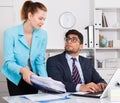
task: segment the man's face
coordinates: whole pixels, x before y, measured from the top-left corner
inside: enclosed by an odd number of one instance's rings
[[[69,54],[79,54],[80,50],[84,47],[83,46],[81,43],[80,45],[80,41],[77,35],[71,34],[66,38],[65,43],[65,51]]]

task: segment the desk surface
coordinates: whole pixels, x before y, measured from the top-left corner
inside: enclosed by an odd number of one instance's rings
[[[70,96],[72,95],[68,96],[70,99],[60,100],[58,100],[50,102],[49,103],[114,103],[116,102],[111,102],[110,99],[106,98],[101,99],[95,98],[82,97],[78,96],[80,97],[76,96]],[[21,96],[7,96],[2,98],[9,103],[38,103],[38,102],[33,102],[25,98],[21,98]],[[56,94],[59,96],[65,96],[69,94],[64,93],[66,94]],[[32,96],[35,95],[37,94],[32,94]],[[48,95],[50,94],[46,94],[44,95]],[[41,96],[41,94],[38,95]],[[40,101],[39,103],[42,103]],[[45,102],[47,103],[49,102]]]

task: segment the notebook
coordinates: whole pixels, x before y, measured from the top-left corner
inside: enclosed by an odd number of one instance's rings
[[[104,98],[108,96],[108,91],[110,87],[113,87],[117,85],[115,84],[119,82],[120,84],[120,69],[118,68],[113,75],[108,84],[104,91],[99,93],[95,93],[83,92],[77,92],[71,93],[71,95],[78,96],[88,97],[99,98]]]

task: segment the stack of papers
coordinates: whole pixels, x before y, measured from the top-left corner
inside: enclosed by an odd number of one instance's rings
[[[64,96],[52,94],[36,94],[32,95],[26,95],[22,97],[28,99],[31,101],[44,103],[56,101],[62,100],[71,99],[67,96],[66,96],[62,95]]]
[[[51,79],[53,78],[47,77],[43,77],[35,75],[31,75],[30,79],[34,87],[35,87],[40,90],[44,90],[48,92],[55,93],[65,93],[66,91],[65,86],[62,82]]]

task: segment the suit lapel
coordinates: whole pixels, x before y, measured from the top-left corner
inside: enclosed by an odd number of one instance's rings
[[[79,55],[79,60],[81,67],[82,71],[84,72],[84,61],[82,61],[82,59]]]
[[[61,58],[60,58],[62,62],[62,64],[64,67],[62,68],[66,68],[64,70],[66,78],[67,77],[71,82],[72,80],[71,73],[67,60],[65,56],[65,51],[63,54],[62,52]]]
[[[32,42],[31,47],[31,54],[35,49],[36,47],[37,49],[38,40],[40,43],[38,36],[33,34]],[[28,46],[24,35],[19,35],[19,40],[22,44],[28,48],[30,48]]]
[[[19,26],[18,27],[18,39],[25,47],[29,48],[26,41],[24,34],[23,24]]]
[[[19,40],[25,47],[30,48],[28,46],[24,35],[19,35]]]
[[[37,48],[38,44],[37,46],[38,42],[40,42],[40,40],[38,36],[37,35],[33,35],[31,48],[31,54],[35,52],[33,51],[37,51],[36,50],[38,47]],[[41,44],[42,43],[40,43],[40,44]]]
[[[39,48],[42,43],[41,42],[41,38],[40,40],[39,36],[37,32],[39,31],[35,29],[33,33],[32,41],[31,48],[31,55],[36,52],[36,51],[39,45]],[[38,45],[38,43],[39,43],[39,44]]]
[[[35,51],[34,50],[37,48],[38,42],[41,42],[38,40],[40,40],[38,36],[38,32],[37,34],[38,30],[36,29],[34,29],[33,34],[31,48],[31,53]],[[25,38],[23,29],[23,25],[20,25],[18,29],[19,29],[18,32],[18,34],[19,38],[18,38],[21,43],[26,47],[29,48],[27,42]],[[41,44],[42,43],[40,43],[40,44]]]
[[[82,58],[82,57],[79,56],[79,60],[83,74],[84,80],[86,84],[87,78],[88,80],[87,76],[88,72],[85,65],[86,65],[86,64]]]

